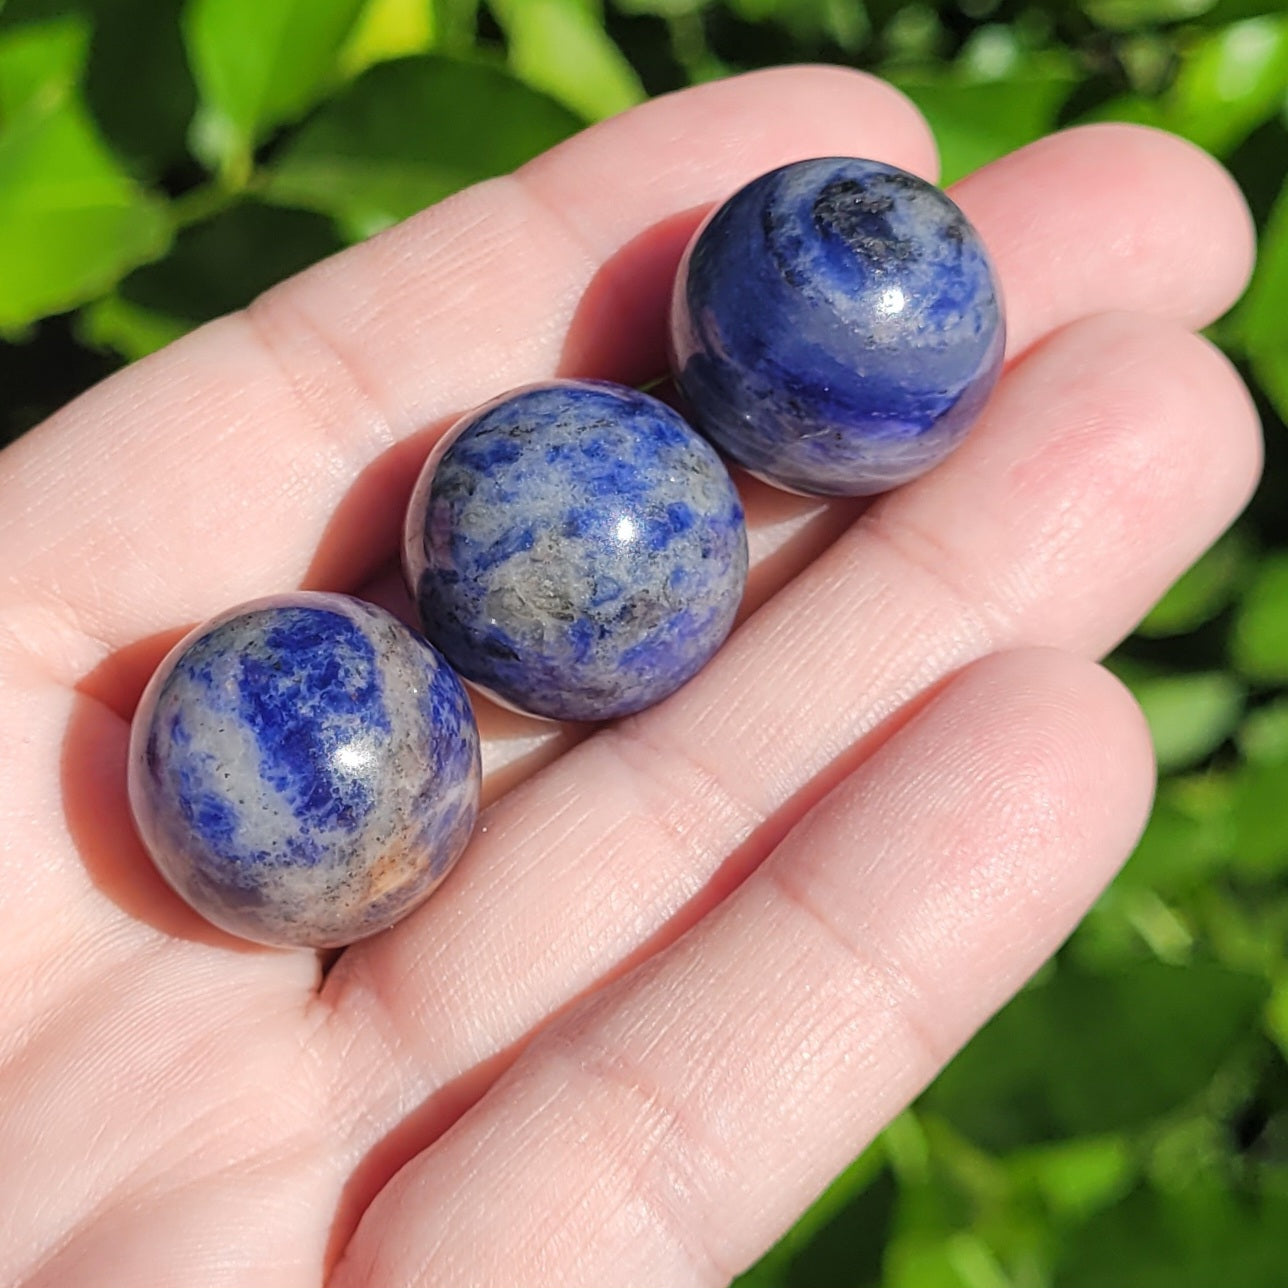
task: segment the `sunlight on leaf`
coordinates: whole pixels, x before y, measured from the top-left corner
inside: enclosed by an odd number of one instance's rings
[[[164,252],[170,228],[163,206],[141,191],[105,146],[73,86],[83,55],[82,38],[74,24],[60,23],[44,28],[21,30],[0,40],[0,101],[6,109],[0,136],[0,329],[13,331],[46,314],[70,308],[105,291],[132,266]]]
[[[337,69],[338,54],[361,12],[363,0],[187,0],[184,11],[184,35],[202,106],[193,127],[192,144],[200,159],[216,167],[232,183],[244,182],[250,171],[253,148],[270,128],[297,117],[315,101]]]
[[[18,28],[0,38],[0,121],[8,128],[21,113],[30,110],[37,112],[50,110],[74,93],[85,69],[89,48],[90,29],[82,19],[71,18]]]
[[[1267,1029],[1286,1060],[1288,1060],[1288,974],[1279,982],[1267,1004],[1266,1013]]]
[[[1237,23],[1216,32],[1188,53],[1175,82],[1164,103],[1164,124],[1216,154],[1224,154],[1256,126],[1283,110],[1288,92],[1288,18],[1260,17]]]
[[[1212,751],[1233,731],[1242,713],[1245,694],[1241,685],[1222,671],[1196,674],[1164,676],[1138,683],[1133,690],[1149,724],[1160,772],[1168,772],[1194,764]]]
[[[435,42],[435,8],[426,0],[369,0],[337,59],[337,65],[344,76],[352,78],[376,63],[427,52]]]
[[[1033,1184],[1055,1211],[1072,1216],[1085,1217],[1116,1199],[1129,1188],[1136,1175],[1136,1162],[1126,1141],[1116,1134],[1102,1137],[1078,1138],[1030,1148],[1012,1155],[1010,1166],[1017,1176]]]
[[[589,122],[615,114],[643,100],[644,92],[637,74],[590,9],[578,0],[495,0],[491,7],[506,34],[511,68],[529,86],[551,96]]]
[[[1084,0],[1082,7],[1092,20],[1105,27],[1116,30],[1132,30],[1149,24],[1172,22],[1198,17],[1212,8],[1216,0]]]

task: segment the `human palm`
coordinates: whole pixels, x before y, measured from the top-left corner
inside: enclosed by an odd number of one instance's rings
[[[716,1284],[746,1266],[1057,945],[1130,847],[1150,797],[1149,744],[1131,700],[1093,663],[1239,509],[1258,471],[1256,421],[1237,379],[1214,349],[1187,333],[1229,306],[1251,258],[1248,217],[1225,175],[1186,144],[1136,128],[1100,126],[1056,136],[977,173],[955,194],[994,252],[1009,306],[1011,364],[980,426],[951,462],[876,504],[809,501],[745,484],[754,566],[745,621],[705,672],[660,707],[592,735],[483,710],[490,807],[456,874],[416,915],[334,960],[242,944],[205,925],[161,884],[132,833],[123,788],[129,715],[149,670],[184,627],[238,601],[302,584],[394,598],[391,562],[402,504],[429,443],[454,414],[508,387],[559,371],[641,381],[661,370],[665,298],[681,247],[706,207],[758,172],[803,155],[862,154],[932,173],[926,128],[899,95],[867,77],[819,68],[763,72],[662,99],[581,135],[510,178],[476,187],[294,280],[95,389],[5,453],[0,470],[0,709],[7,729],[0,857],[0,1284],[50,1287]]]

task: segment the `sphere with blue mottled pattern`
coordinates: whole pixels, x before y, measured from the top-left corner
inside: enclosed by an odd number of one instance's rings
[[[674,410],[646,394],[607,382],[562,380],[537,384],[508,394],[463,417],[432,453],[414,491],[405,529],[404,567],[426,633],[460,674],[513,708],[549,718],[579,721],[606,720],[643,709],[671,693],[698,671],[727,636],[741,598],[747,571],[747,548],[741,500],[716,452]]]
[[[220,615],[182,640],[162,663],[143,695],[132,727],[128,790],[138,831],[157,868],[173,888],[209,921],[241,937],[272,945],[328,947],[344,945],[390,926],[431,894],[465,848],[477,814],[480,771],[479,739],[469,700],[460,681],[428,642],[383,610],[343,595],[301,592],[256,601]]]
[[[712,213],[691,242],[678,273],[672,302],[671,345],[676,376],[697,426],[729,457],[766,481],[791,491],[823,495],[861,495],[879,492],[913,479],[939,462],[961,441],[987,400],[1001,370],[1005,338],[1002,301],[995,272],[979,236],[958,207],[939,189],[889,164],[849,158],[821,158],[784,166],[751,182]]]

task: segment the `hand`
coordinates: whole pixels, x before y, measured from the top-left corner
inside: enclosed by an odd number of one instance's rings
[[[0,480],[0,706],[6,730],[0,836],[0,1283],[45,1288],[295,1286],[719,1284],[750,1262],[1057,946],[1130,848],[1147,810],[1152,776],[1147,734],[1127,695],[1093,664],[1242,507],[1259,469],[1255,414],[1225,360],[1189,332],[1228,308],[1249,271],[1250,222],[1228,178],[1187,144],[1133,127],[1097,126],[1052,137],[972,176],[954,193],[993,250],[1009,303],[1011,365],[982,423],[944,467],[867,508],[746,488],[755,569],[744,624],[704,672],[663,706],[590,736],[484,711],[492,807],[456,873],[431,901],[397,929],[343,953],[325,976],[317,954],[242,945],[203,923],[161,885],[132,833],[123,788],[128,720],[147,673],[182,629],[238,601],[303,584],[387,597],[400,510],[430,441],[455,414],[499,391],[558,371],[640,381],[661,371],[664,305],[679,250],[709,204],[768,167],[813,154],[858,153],[933,175],[933,145],[911,106],[878,81],[838,70],[792,68],[710,85],[646,105],[323,264],[93,390],[4,454]]]

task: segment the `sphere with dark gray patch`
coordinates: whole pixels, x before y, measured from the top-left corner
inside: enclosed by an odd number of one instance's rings
[[[497,399],[462,418],[432,453],[414,491],[406,526],[404,568],[426,632],[460,674],[513,708],[548,718],[594,722],[633,713],[666,697],[701,668],[730,631],[748,570],[744,515],[738,494],[717,454],[675,411],[648,395],[606,382],[562,380],[530,386]]]
[[[940,189],[888,164],[849,158],[823,158],[787,165],[752,181],[711,214],[686,250],[672,301],[671,344],[676,377],[697,426],[730,458],[776,486],[813,495],[862,495],[882,491],[914,478],[938,463],[959,443],[981,411],[1001,371],[1005,337],[1001,291],[984,245],[960,209]]]
[[[477,815],[480,762],[478,733],[467,695],[459,679],[428,642],[386,612],[348,596],[302,592],[256,601],[223,614],[191,633],[166,657],[146,689],[133,722],[128,789],[138,831],[157,868],[173,888],[207,920],[239,936],[271,945],[325,948],[344,945],[388,927],[424,900],[445,876],[466,845]]]

